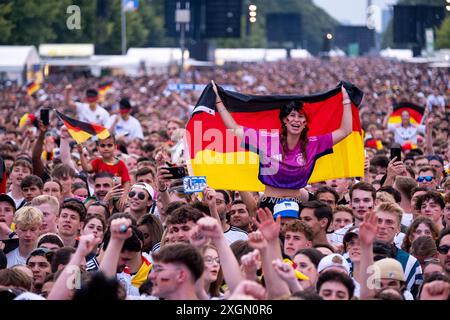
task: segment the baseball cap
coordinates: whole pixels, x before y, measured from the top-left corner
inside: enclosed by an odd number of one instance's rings
[[[354,237],[359,237],[359,228],[357,227],[351,227],[345,234],[343,238],[343,240],[344,250],[347,251],[346,244]]]
[[[322,258],[320,261],[317,269],[318,273],[320,273],[326,269],[332,267],[336,267],[341,268],[346,271],[347,275],[350,273],[350,266],[346,259],[341,255],[339,254],[331,254]]]
[[[150,195],[151,199],[154,199],[154,193],[155,193],[153,188],[149,184],[142,182],[140,182],[133,185],[132,188],[140,188],[145,190]]]
[[[282,218],[299,218],[299,206],[297,202],[290,200],[284,200],[277,203],[274,207],[274,211],[273,215],[274,219],[278,217],[279,214]]]
[[[390,279],[394,280],[405,281],[404,272],[401,263],[395,259],[391,258],[385,258],[375,262],[373,265],[377,279]]]
[[[16,206],[15,202],[9,195],[5,194],[0,194],[0,202],[8,202],[14,209],[15,210],[16,210]]]

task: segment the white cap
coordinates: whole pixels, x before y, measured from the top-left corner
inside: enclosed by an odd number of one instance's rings
[[[152,200],[154,199],[154,195],[155,193],[153,187],[148,184],[143,182],[139,182],[135,184],[130,188],[140,188],[145,190],[150,196]]]
[[[342,255],[338,254],[330,254],[321,259],[317,269],[318,273],[320,273],[324,270],[331,267],[336,267],[341,268],[346,271],[347,274],[351,273],[350,272],[350,265],[347,261]]]
[[[299,218],[299,206],[297,202],[290,200],[283,200],[276,204],[274,207],[273,217],[276,218],[279,214],[283,218]]]

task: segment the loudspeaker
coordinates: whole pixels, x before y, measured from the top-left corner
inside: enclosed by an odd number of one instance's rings
[[[351,44],[358,44],[360,54],[364,54],[370,52],[371,48],[375,47],[375,30],[368,29],[366,26],[336,26],[334,34],[334,44],[338,47],[344,51],[348,53],[348,46]]]
[[[394,43],[417,43],[423,46],[425,42],[424,37],[425,39],[424,33],[427,28],[438,28],[445,18],[445,10],[443,6],[415,5],[394,5]]]
[[[241,33],[242,0],[217,0],[213,1],[207,1],[205,15],[205,24],[206,28],[204,34],[206,38],[239,38]]]
[[[166,35],[170,37],[179,37],[180,32],[175,21],[175,9],[189,9],[191,13],[191,21],[185,32],[185,36],[194,39],[198,40],[202,38],[239,38],[241,29],[242,0],[176,0],[165,0],[164,10]]]
[[[404,5],[395,5],[394,8],[394,18],[393,22],[394,38],[394,43],[412,43],[416,42],[417,37],[417,33],[416,14],[417,13],[416,6]]]
[[[301,15],[297,13],[270,13],[266,15],[266,37],[269,42],[294,42],[299,43],[302,39],[302,22]]]

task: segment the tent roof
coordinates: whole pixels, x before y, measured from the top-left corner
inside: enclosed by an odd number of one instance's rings
[[[36,64],[40,62],[40,59],[37,52],[36,48],[33,46],[0,46],[0,70],[7,71],[12,71],[21,70],[30,58],[32,64]]]

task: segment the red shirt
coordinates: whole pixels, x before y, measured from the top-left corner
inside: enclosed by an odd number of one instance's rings
[[[117,159],[115,164],[112,165],[105,163],[101,158],[97,158],[93,160],[92,159],[91,163],[94,173],[102,172],[108,172],[114,176],[120,176],[123,184],[129,181],[130,181],[129,173],[127,168],[125,164],[122,160],[118,159]]]

